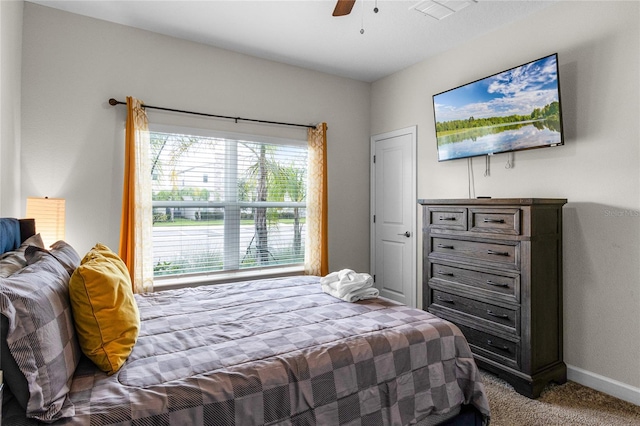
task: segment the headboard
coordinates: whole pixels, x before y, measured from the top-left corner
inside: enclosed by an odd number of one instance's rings
[[[30,237],[36,234],[35,229],[35,219],[28,218],[26,219],[19,219],[20,228],[21,242],[23,242]]]

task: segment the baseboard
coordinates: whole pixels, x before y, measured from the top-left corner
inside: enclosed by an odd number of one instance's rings
[[[571,365],[567,365],[567,379],[623,400],[640,406],[640,388],[634,387],[626,384]]]

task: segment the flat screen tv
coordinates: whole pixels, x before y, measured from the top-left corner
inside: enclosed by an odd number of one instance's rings
[[[537,148],[563,145],[563,138],[557,54],[553,54],[441,93],[433,95],[433,101],[436,130],[438,161],[441,161]]]

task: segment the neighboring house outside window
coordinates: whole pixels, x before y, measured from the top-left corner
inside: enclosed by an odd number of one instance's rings
[[[154,277],[160,285],[163,278],[190,278],[207,275],[254,269],[302,266],[304,259],[304,251],[307,175],[307,142],[275,139],[255,136],[219,134],[194,135],[195,131],[152,131],[150,135],[152,160],[153,238]]]

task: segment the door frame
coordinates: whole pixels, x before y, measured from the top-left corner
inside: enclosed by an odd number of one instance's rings
[[[411,166],[412,186],[409,193],[413,196],[412,202],[416,205],[411,210],[411,233],[414,238],[414,242],[411,246],[411,270],[410,272],[412,293],[411,296],[413,308],[418,306],[417,265],[418,242],[417,227],[417,125],[408,127],[389,132],[373,135],[370,140],[371,146],[370,159],[371,163],[370,172],[370,265],[371,276],[376,274],[376,224],[374,223],[376,200],[376,181],[375,176],[376,172],[375,161],[376,143],[383,140],[407,134],[411,134],[411,153],[412,157]]]

